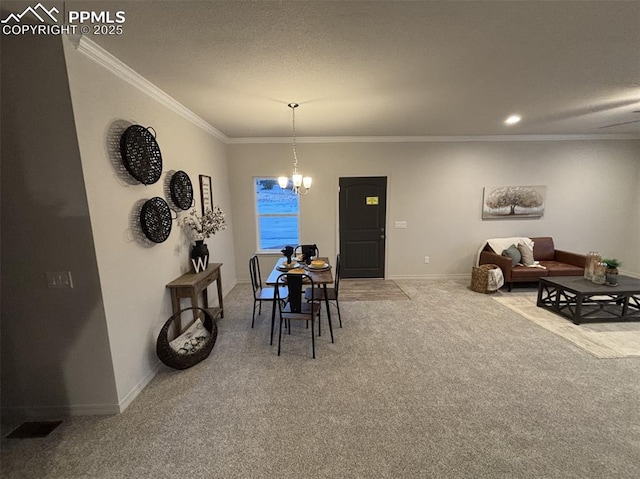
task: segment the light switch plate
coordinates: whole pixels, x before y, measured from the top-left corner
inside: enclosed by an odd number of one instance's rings
[[[405,221],[395,221],[394,226],[397,229],[406,229],[407,227],[407,222]]]
[[[73,282],[72,277],[70,271],[58,271],[54,272],[46,272],[47,288],[73,289]]]

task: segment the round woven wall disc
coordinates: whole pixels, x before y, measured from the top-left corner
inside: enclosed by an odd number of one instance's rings
[[[162,171],[162,159],[160,150],[153,134],[146,128],[139,125],[131,125],[125,130],[120,139],[120,149],[124,165],[128,172],[137,180],[146,185],[152,184],[156,182],[160,179]]]
[[[193,198],[193,187],[189,176],[183,171],[179,170],[173,174],[170,183],[170,190],[171,198],[175,205],[183,210],[187,210],[192,206]]]
[[[141,228],[148,239],[156,243],[164,242],[168,238],[171,231],[172,223],[171,211],[165,200],[159,197],[155,197],[146,201],[141,208],[140,219]]]

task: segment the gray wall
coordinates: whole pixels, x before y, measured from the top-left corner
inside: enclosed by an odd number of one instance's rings
[[[640,181],[640,140],[565,141],[489,141],[366,143],[298,143],[298,155],[301,172],[313,176],[314,182],[311,192],[301,199],[301,241],[318,243],[323,253],[334,256],[337,250],[337,194],[338,178],[342,176],[388,176],[387,241],[387,276],[391,278],[469,275],[480,245],[486,238],[508,236],[553,236],[557,247],[584,253],[593,250],[622,259],[626,272],[640,273]],[[251,177],[290,174],[292,161],[291,144],[235,144],[230,146],[230,163],[233,211],[237,229],[246,233],[236,238],[236,260],[239,278],[248,281],[247,259],[256,251],[256,230]],[[484,187],[502,185],[547,185],[546,213],[539,219],[481,220],[481,209]],[[407,229],[393,229],[394,221],[407,221]],[[265,264],[271,265],[276,257],[264,257]],[[430,256],[430,264],[423,264],[425,255]]]
[[[83,175],[85,181],[97,262],[99,271],[118,397],[118,406],[121,410],[145,387],[160,366],[155,350],[157,336],[162,326],[172,313],[170,297],[166,284],[190,269],[189,251],[193,242],[180,223],[187,212],[180,210],[167,240],[159,244],[151,243],[141,234],[138,219],[141,202],[153,197],[170,198],[167,186],[173,172],[183,170],[189,175],[194,187],[195,206],[200,212],[199,175],[211,176],[214,204],[219,204],[227,215],[228,229],[207,240],[211,262],[222,262],[223,289],[227,292],[236,282],[233,243],[233,226],[228,185],[226,145],[211,134],[163,104],[159,94],[139,88],[118,76],[118,71],[127,68],[115,62],[107,69],[77,49],[67,38],[64,44]],[[118,147],[121,133],[130,123],[153,127],[162,156],[162,175],[159,182],[149,185],[133,182],[128,174],[122,172],[122,162]],[[216,299],[215,285],[210,287],[210,298]]]
[[[25,35],[21,37],[5,36],[2,40],[2,295],[1,318],[2,340],[2,409],[14,415],[55,415],[70,412],[70,405],[75,405],[78,413],[104,412],[117,402],[116,386],[111,360],[107,328],[87,203],[61,40],[57,37]],[[72,270],[74,289],[47,289],[45,271]]]

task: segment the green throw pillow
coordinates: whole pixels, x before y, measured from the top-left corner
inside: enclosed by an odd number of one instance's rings
[[[502,252],[502,256],[506,256],[511,258],[512,262],[512,266],[516,266],[521,260],[521,254],[516,245],[514,244]]]

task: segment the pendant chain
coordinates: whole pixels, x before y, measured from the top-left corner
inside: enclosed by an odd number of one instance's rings
[[[296,139],[295,118],[295,108],[292,108],[292,121],[293,141],[293,145],[294,167],[294,173],[297,173],[297,168],[298,164],[296,148]]]

